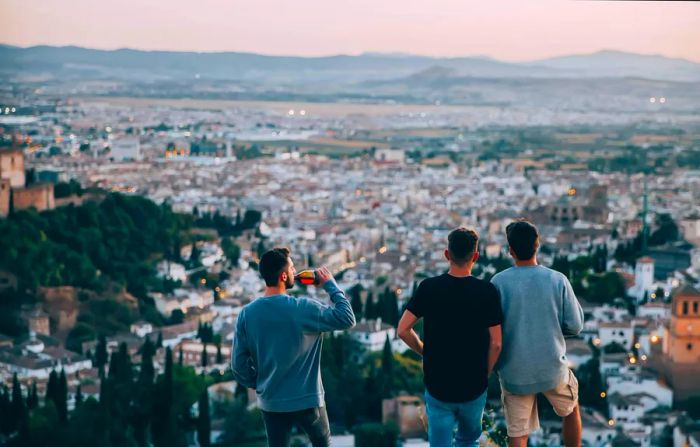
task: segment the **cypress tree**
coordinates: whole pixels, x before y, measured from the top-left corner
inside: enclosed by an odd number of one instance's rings
[[[201,366],[204,367],[208,366],[208,359],[206,347],[207,347],[206,343],[204,343],[203,346],[203,348],[201,356]]]
[[[372,292],[369,292],[367,296],[365,304],[364,317],[368,320],[372,319],[376,319],[377,316],[375,308],[375,305]]]
[[[351,300],[351,304],[353,311],[355,315],[358,320],[362,318],[362,306],[363,308],[361,297],[361,291],[359,286],[355,286],[350,289]]]
[[[34,381],[30,390],[28,394],[27,401],[27,408],[31,410],[32,410],[38,407],[38,401],[37,388],[36,381]]]
[[[183,366],[183,360],[184,362],[183,355],[183,351],[182,346],[179,347],[178,360],[178,364],[179,366]]]
[[[151,384],[155,375],[153,363],[153,357],[155,349],[153,344],[147,337],[141,348],[141,363],[139,375],[139,382],[144,383]]]
[[[80,384],[78,384],[76,389],[75,398],[75,408],[77,409],[81,405],[83,401],[83,397]]]
[[[55,402],[59,417],[59,420],[65,423],[67,420],[68,413],[67,406],[67,381],[64,370],[62,368],[57,384],[56,398]]]
[[[394,364],[395,361],[389,336],[387,334],[382,353],[382,367],[381,371],[382,383],[382,398],[389,398],[393,397],[393,388]]]
[[[106,339],[103,333],[99,338],[96,348],[95,355],[95,363],[97,368],[99,372],[99,377],[102,378],[104,377],[104,367],[106,364],[108,359],[108,355],[106,345]]]
[[[159,349],[163,347],[163,340],[162,333],[163,332],[159,331],[158,336],[156,343],[156,348]]]
[[[209,447],[211,444],[210,440],[211,424],[209,410],[209,398],[207,389],[205,388],[200,395],[198,407],[199,407],[199,414],[197,422],[197,439],[201,447]]]
[[[57,388],[58,376],[54,370],[52,370],[49,376],[46,389],[45,396],[45,405],[51,402],[55,402],[57,397]]]
[[[10,405],[11,407],[9,392],[6,386],[2,385],[0,388],[0,433],[6,436],[10,434],[11,430],[12,415]]]
[[[218,364],[222,364],[224,362],[223,357],[221,350],[221,345],[219,342],[217,345],[216,359],[216,363]]]
[[[25,404],[20,384],[16,372],[13,376],[12,399],[10,408],[12,413],[11,416],[13,423],[13,430],[22,431],[26,426],[27,420],[27,416]]]

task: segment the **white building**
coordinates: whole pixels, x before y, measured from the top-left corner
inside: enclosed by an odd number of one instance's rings
[[[635,297],[639,301],[643,300],[645,296],[649,297],[653,291],[654,281],[654,262],[652,258],[647,256],[645,256],[638,259],[635,266],[635,282],[633,287],[628,290],[629,295]]]
[[[405,151],[398,149],[377,149],[375,152],[375,160],[379,162],[388,163],[404,163],[405,159]]]
[[[634,329],[631,321],[620,321],[618,322],[603,322],[599,324],[599,337],[601,346],[605,346],[614,343],[618,343],[628,350],[632,347],[634,340]]]
[[[157,264],[157,276],[170,279],[174,281],[180,281],[183,283],[185,283],[187,279],[187,275],[186,270],[184,265],[177,263],[164,260]]]
[[[395,336],[395,328],[381,321],[381,319],[377,319],[375,320],[368,320],[362,321],[348,331],[351,337],[352,337],[362,345],[368,352],[376,352],[382,350],[388,336],[389,340],[393,340]]]
[[[133,160],[141,160],[142,156],[140,142],[138,137],[116,137],[111,139],[110,144],[110,153],[109,157],[116,161]]]
[[[143,338],[149,334],[153,332],[153,327],[151,323],[144,321],[138,321],[130,325],[130,332],[140,338]]]
[[[672,407],[673,401],[673,391],[667,386],[659,382],[657,378],[651,373],[630,368],[624,369],[618,376],[607,377],[608,394],[618,393],[623,396],[641,395],[645,394],[656,399],[657,405]],[[649,406],[649,401],[640,401],[642,403]],[[653,409],[647,407],[647,411]]]

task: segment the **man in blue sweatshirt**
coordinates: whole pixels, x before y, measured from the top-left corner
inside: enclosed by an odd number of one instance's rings
[[[326,447],[330,445],[330,432],[320,371],[322,332],[347,329],[354,326],[355,320],[351,305],[343,291],[339,289],[328,269],[324,267],[317,271],[319,286],[323,287],[330,296],[333,306],[326,305],[316,300],[289,296],[285,292],[294,286],[295,269],[288,248],[276,248],[263,254],[259,264],[259,270],[266,284],[265,294],[243,308],[237,319],[236,332],[233,344],[232,367],[235,380],[241,385],[255,389],[263,413],[269,447],[287,447],[290,442],[291,431],[294,426],[301,428],[308,435],[313,447]]]
[[[558,272],[537,264],[536,253],[539,246],[539,235],[535,226],[523,219],[507,225],[506,232],[510,253],[516,265],[496,275],[491,280],[500,293],[504,317],[502,353],[496,367],[500,380],[510,447],[527,447],[529,433],[539,427],[536,395],[541,392],[553,407],[556,414],[563,418],[563,436],[566,447],[581,446],[581,421],[578,404],[578,381],[567,365],[565,336],[576,336],[583,328],[583,311],[566,276]]]

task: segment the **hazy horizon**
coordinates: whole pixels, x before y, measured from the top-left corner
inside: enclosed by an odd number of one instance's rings
[[[350,4],[330,4],[316,0],[303,0],[292,4],[275,0],[265,0],[251,4],[215,0],[155,2],[143,4],[135,0],[96,3],[89,0],[74,0],[69,8],[59,7],[52,0],[3,0],[0,11],[0,43],[23,47],[39,45],[72,46],[109,50],[125,48],[153,51],[241,52],[280,56],[318,57],[343,54],[396,53],[436,57],[486,57],[511,62],[524,62],[554,57],[610,50],[685,59],[700,63],[700,2],[613,2],[545,0],[536,4],[518,0],[497,4],[465,4],[451,0],[437,0],[429,5],[416,1],[387,0],[381,3],[359,0]]]

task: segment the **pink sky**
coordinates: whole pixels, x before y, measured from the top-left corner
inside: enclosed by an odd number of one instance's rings
[[[101,49],[127,48],[191,51],[236,51],[269,54],[310,56],[370,52],[399,52],[440,56],[485,55],[504,60],[523,61],[568,54],[587,53],[607,49],[680,57],[700,62],[700,2],[646,2],[543,0],[482,1],[452,0],[221,0],[0,0],[0,42],[13,45],[76,45]]]

